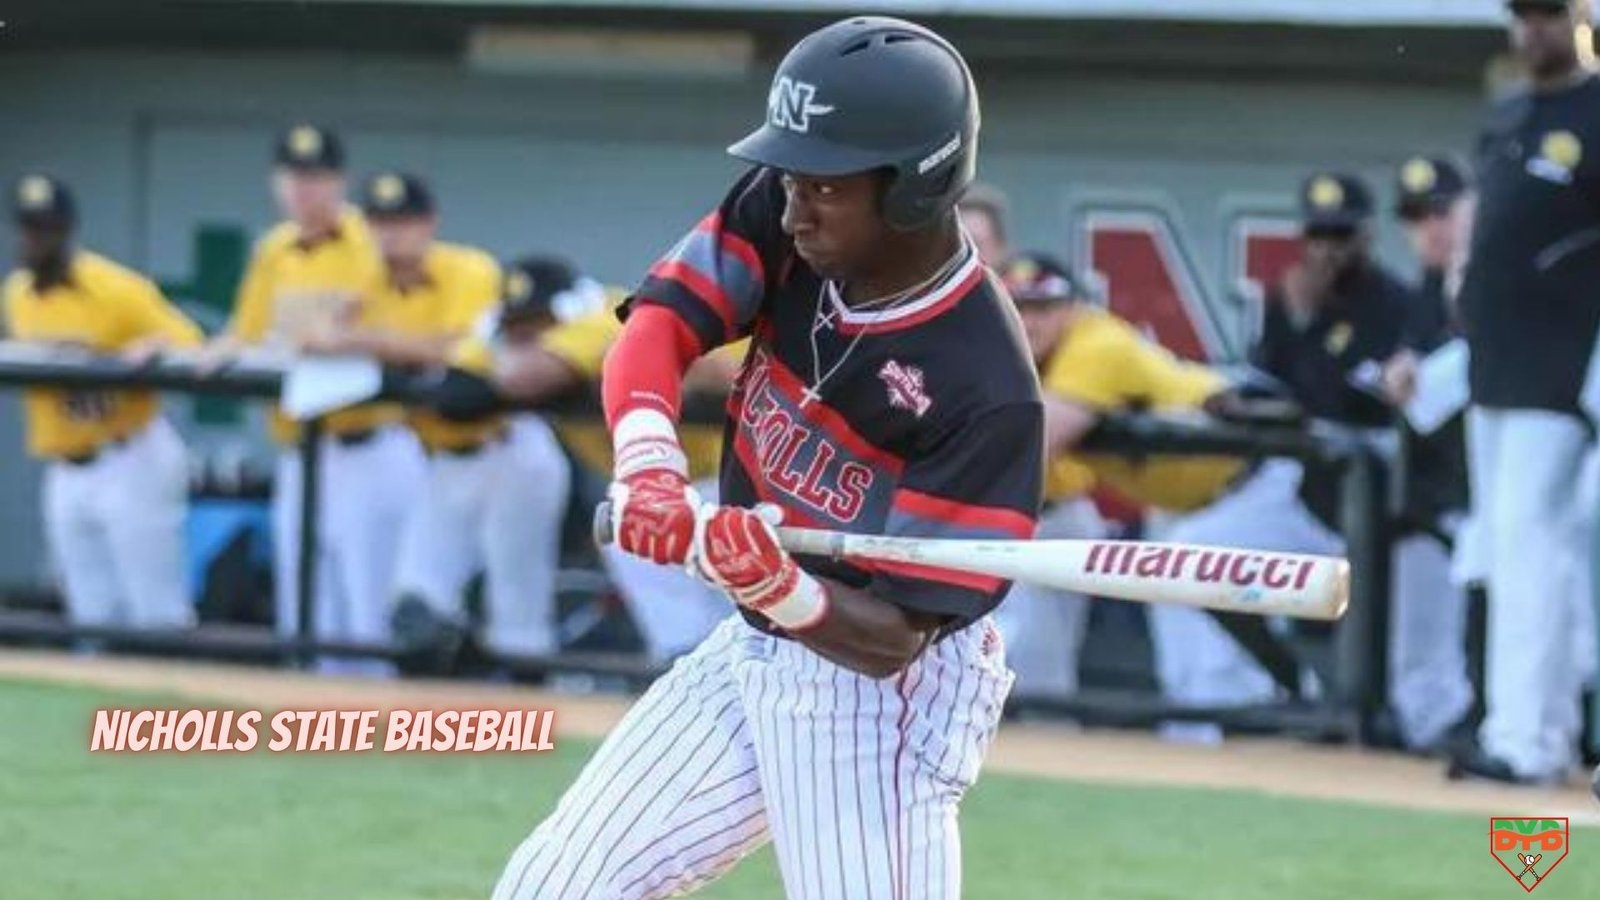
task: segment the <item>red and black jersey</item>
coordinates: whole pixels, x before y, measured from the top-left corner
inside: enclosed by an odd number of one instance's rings
[[[1037,379],[1012,304],[968,243],[949,273],[921,293],[878,312],[846,308],[836,288],[798,257],[779,224],[785,201],[778,172],[757,168],[740,179],[723,202],[660,260],[624,307],[653,303],[671,309],[691,327],[706,350],[749,335],[753,343],[729,399],[720,484],[721,502],[739,506],[771,501],[784,509],[786,524],[862,533],[955,538],[1031,538],[1041,500],[1043,420]],[[862,588],[904,608],[947,616],[956,629],[992,611],[1010,586],[998,579],[911,565],[800,558],[807,571]],[[758,627],[772,628],[763,618],[746,615]]]

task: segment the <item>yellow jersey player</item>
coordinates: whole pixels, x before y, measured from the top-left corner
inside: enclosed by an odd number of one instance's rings
[[[506,399],[538,404],[585,385],[597,384],[605,355],[622,329],[613,300],[599,283],[580,275],[564,260],[539,257],[521,261],[512,270],[525,274],[532,289],[525,294],[509,292],[499,314],[492,382],[457,370],[443,406],[452,416],[474,416]],[[601,551],[607,571],[633,617],[652,661],[668,661],[697,645],[732,608],[720,594],[678,569],[656,566],[607,546]],[[593,474],[611,470],[611,443],[603,422],[597,416],[554,419],[555,430],[578,463]],[[713,497],[720,447],[720,428],[704,425],[685,429],[684,446],[698,489]],[[691,375],[695,387],[703,391],[726,394],[744,344],[710,357]],[[520,446],[541,447],[538,429],[545,426],[540,416],[516,415],[515,442]],[[461,402],[476,389],[478,404]]]
[[[381,259],[360,212],[345,204],[344,149],[336,134],[305,124],[285,131],[276,146],[273,190],[286,219],[259,240],[245,275],[222,349],[244,345],[277,347],[292,352],[342,323],[359,322],[365,313],[367,290],[381,279]],[[312,601],[314,634],[319,638],[384,644],[390,640],[389,612],[401,530],[422,473],[422,454],[397,404],[368,404],[333,413],[324,420],[325,439],[319,449],[321,470],[316,581]],[[271,432],[280,446],[273,500],[274,567],[278,629],[287,635],[298,632],[297,564],[300,550],[300,460],[294,423],[274,413]],[[383,674],[391,667],[367,660],[322,660],[322,670]]]
[[[1096,482],[1110,487],[1122,496],[1156,512],[1153,524],[1204,508],[1245,479],[1250,469],[1238,460],[1157,455],[1139,458],[1084,452],[1078,445],[1107,412],[1199,413],[1206,400],[1229,387],[1224,377],[1210,368],[1176,358],[1110,312],[1086,302],[1087,290],[1066,266],[1044,254],[1018,254],[1001,267],[1001,277],[1017,305],[1040,376],[1046,410],[1047,494],[1052,504],[1040,521],[1039,537],[1078,538],[1098,536],[1101,526],[1085,496]],[[1069,693],[1076,688],[1077,661],[1087,610],[1083,597],[1018,584],[1001,610],[1000,621],[1006,632],[1021,691],[1028,693]],[[1159,606],[1150,610],[1158,679],[1170,700],[1203,702],[1189,693],[1199,669],[1238,671],[1254,693],[1271,694],[1272,680],[1203,611]],[[1194,733],[1207,738],[1216,733],[1209,727],[1200,730],[1172,729],[1174,735]]]
[[[74,625],[169,628],[193,625],[194,613],[184,563],[184,531],[187,508],[187,458],[180,437],[161,416],[157,396],[147,391],[64,390],[36,388],[26,391],[23,402],[29,452],[46,462],[42,507],[46,538],[63,584],[68,615]],[[198,347],[202,334],[149,280],[99,255],[74,246],[78,207],[66,184],[45,175],[27,175],[13,189],[20,267],[6,279],[3,291],[5,331],[16,340],[80,348],[142,362],[165,347]]]
[[[544,427],[542,441],[522,433],[513,441],[511,418],[500,413],[470,422],[452,422],[423,407],[409,411],[407,420],[429,457],[421,497],[407,520],[396,578],[395,640],[419,668],[448,667],[470,631],[464,609],[464,592],[473,575],[484,571],[486,623],[480,643],[498,654],[537,655],[557,652],[555,593],[562,520],[569,494],[570,468],[554,437]],[[369,179],[362,192],[362,207],[381,250],[386,272],[368,296],[369,311],[362,326],[332,332],[322,349],[370,355],[390,364],[435,368],[448,365],[456,348],[504,296],[514,302],[532,292],[534,275],[514,266],[503,280],[498,262],[481,250],[437,240],[438,208],[431,187],[416,174],[384,173]]]

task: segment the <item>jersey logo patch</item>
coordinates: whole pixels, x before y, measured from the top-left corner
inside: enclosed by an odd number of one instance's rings
[[[800,133],[808,132],[812,117],[830,114],[835,110],[835,106],[815,103],[816,87],[809,83],[795,80],[788,76],[781,76],[774,81],[769,97],[769,123],[775,127]]]
[[[1353,337],[1353,328],[1348,322],[1340,322],[1331,327],[1325,339],[1324,346],[1328,353],[1335,356],[1341,355],[1349,345]]]
[[[890,359],[877,373],[887,386],[890,406],[910,410],[917,418],[921,418],[931,407],[932,402],[925,392],[923,371],[916,367],[903,365],[897,361]]]
[[[1526,168],[1530,174],[1548,181],[1564,185],[1572,183],[1574,172],[1583,158],[1584,150],[1580,139],[1570,131],[1559,130],[1548,133],[1542,140],[1539,155],[1529,160]]]

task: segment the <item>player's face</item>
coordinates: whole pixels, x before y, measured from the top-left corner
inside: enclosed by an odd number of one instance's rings
[[[551,316],[542,315],[520,315],[502,322],[499,334],[501,342],[508,348],[518,348],[535,346],[544,332],[555,323]]]
[[[1307,269],[1324,277],[1331,278],[1346,271],[1359,260],[1364,250],[1364,240],[1359,230],[1327,229],[1318,229],[1306,232],[1303,243],[1302,260]]]
[[[1070,302],[1029,302],[1016,304],[1018,309],[1032,357],[1036,364],[1044,362],[1054,351],[1060,342],[1071,316],[1073,307]]]
[[[1427,269],[1442,269],[1448,266],[1454,258],[1459,230],[1453,212],[1458,204],[1452,204],[1449,208],[1432,210],[1419,217],[1407,220],[1404,226],[1407,238],[1414,253]]]
[[[1576,24],[1568,11],[1539,8],[1521,8],[1514,11],[1514,17],[1511,27],[1511,44],[1534,76],[1541,77],[1559,76],[1577,64],[1578,57]]]
[[[388,262],[415,263],[422,259],[436,235],[436,218],[431,216],[407,215],[369,217],[370,226],[383,258]]]
[[[797,254],[817,272],[827,278],[845,279],[868,268],[889,231],[879,212],[880,176],[876,172],[826,178],[786,173],[783,178],[786,201],[782,222],[783,230],[793,237]]]
[[[293,170],[281,168],[274,171],[273,184],[274,196],[283,215],[303,228],[320,229],[336,222],[345,197],[345,180],[338,172],[313,170]]]
[[[70,238],[70,227],[64,223],[46,222],[31,222],[18,224],[18,239],[17,256],[23,266],[31,270],[49,266],[62,258]]]
[[[988,210],[972,207],[961,207],[960,212],[962,224],[972,239],[983,263],[992,268],[1000,266],[1010,255],[1007,243],[1001,235],[998,225]]]

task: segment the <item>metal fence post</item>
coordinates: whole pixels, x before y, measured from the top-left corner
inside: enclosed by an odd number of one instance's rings
[[[315,659],[313,648],[315,633],[313,618],[315,607],[318,529],[320,470],[320,448],[323,426],[321,418],[315,418],[301,424],[299,450],[301,467],[300,492],[299,551],[296,563],[297,607],[297,627],[294,635],[296,643],[293,658],[296,667],[310,669]]]
[[[1341,526],[1351,570],[1351,603],[1338,634],[1339,684],[1337,695],[1342,706],[1356,713],[1359,740],[1369,742],[1377,715],[1385,705],[1388,657],[1390,562],[1389,523],[1384,465],[1372,451],[1361,448],[1346,459],[1341,486]]]

